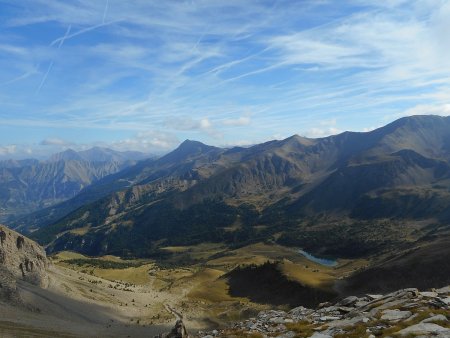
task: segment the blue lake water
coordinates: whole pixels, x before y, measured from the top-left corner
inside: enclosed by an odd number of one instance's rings
[[[301,254],[309,260],[316,263],[321,265],[326,266],[332,267],[338,265],[338,262],[335,260],[322,258],[316,257],[303,250],[299,250],[300,255]]]

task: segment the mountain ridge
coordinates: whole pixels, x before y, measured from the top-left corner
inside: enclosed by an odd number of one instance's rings
[[[53,205],[73,197],[90,184],[106,176],[119,171],[137,163],[132,158],[144,157],[144,155],[131,154],[109,150],[105,148],[93,148],[86,151],[79,152],[69,149],[61,153],[55,154],[46,161],[30,160],[12,160],[0,162],[0,218],[5,220],[12,216],[16,218],[21,215]]]
[[[259,238],[283,242],[285,237],[274,234],[290,232],[290,245],[304,243],[302,232],[308,221],[318,227],[331,217],[332,222],[341,220],[352,233],[357,231],[357,222],[372,220],[378,222],[392,217],[402,224],[415,219],[444,222],[449,218],[446,206],[450,199],[450,157],[447,149],[450,132],[450,119],[436,116],[420,116],[403,118],[376,130],[364,133],[347,132],[326,138],[308,139],[295,135],[282,141],[271,141],[246,148],[222,149],[187,140],[172,152],[159,159],[145,161],[104,179],[109,183],[102,188],[109,192],[86,204],[76,204],[82,208],[38,230],[33,236],[49,245],[49,250],[62,250],[71,249],[94,255],[125,250],[128,254],[149,255],[161,239],[168,244],[180,242],[182,237],[187,241],[199,242],[204,240],[223,241],[236,246]],[[382,237],[369,246],[381,250],[392,245]],[[397,199],[393,210],[386,202],[391,194],[402,194],[402,198]],[[406,241],[408,236],[393,228],[395,240]],[[368,228],[357,235],[366,241],[365,236],[375,236],[374,231]],[[87,227],[88,231],[82,236],[75,235],[72,230]],[[143,239],[142,244],[126,245],[137,236]],[[345,241],[338,244],[346,255]],[[410,210],[406,213],[399,214],[397,210]],[[372,212],[375,205],[379,206],[377,213]],[[417,148],[411,140],[419,140]],[[319,244],[311,250],[321,250]],[[429,145],[433,145],[433,150],[428,153]]]

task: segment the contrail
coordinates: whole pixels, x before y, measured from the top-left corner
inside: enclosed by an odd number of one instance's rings
[[[60,42],[58,46],[58,49],[60,49],[64,42],[67,38],[71,30],[71,25],[69,25],[67,30],[66,31],[65,35],[63,37]]]
[[[103,17],[102,24],[105,24],[105,21],[108,9],[109,4],[109,0],[106,0],[106,1]]]
[[[39,93],[44,84],[46,80],[48,75],[52,68],[54,63],[55,62],[51,61],[46,72],[43,77],[39,86],[36,92],[36,94],[40,94]]]
[[[48,76],[53,66],[54,62],[53,60],[52,60],[49,65],[46,72],[43,77],[37,89],[36,94],[38,94],[45,83]],[[71,29],[71,25],[69,25],[63,37],[60,41],[57,48],[59,50],[62,46],[64,42],[67,38],[69,34]]]
[[[114,20],[116,21],[112,21],[103,23],[85,28],[78,31],[67,36],[65,39],[70,39],[74,37],[85,33],[96,29],[101,27],[108,26],[122,21],[124,20]],[[50,46],[52,46],[60,42],[64,38],[60,37],[51,42]]]

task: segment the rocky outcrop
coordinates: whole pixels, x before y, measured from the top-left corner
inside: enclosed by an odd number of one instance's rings
[[[450,286],[443,288],[426,292],[422,292],[413,288],[401,290],[384,295],[367,295],[363,297],[348,297],[335,304],[323,303],[315,310],[302,307],[295,308],[288,312],[273,310],[260,312],[256,318],[252,318],[246,321],[237,323],[231,328],[218,331],[206,332],[199,332],[197,336],[205,338],[222,337],[281,337],[285,338],[302,337],[324,338],[341,337],[367,337],[371,338],[380,337],[450,337]]]
[[[48,283],[48,277],[47,273],[48,263],[44,249],[34,242],[14,231],[0,225],[0,298],[7,299],[16,299],[16,280],[20,279],[42,287],[46,287]]]
[[[169,333],[160,334],[154,338],[189,338],[189,335],[183,323],[182,319],[178,319],[175,325]]]

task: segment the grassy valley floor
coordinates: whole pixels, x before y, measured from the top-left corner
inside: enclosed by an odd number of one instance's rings
[[[71,252],[62,252],[52,257],[53,265],[50,270],[50,286],[44,290],[21,282],[19,286],[23,300],[36,310],[31,312],[2,305],[0,309],[0,328],[3,333],[32,330],[38,336],[69,336],[115,336],[123,334],[130,337],[149,336],[164,331],[173,324],[175,319],[172,309],[182,314],[186,325],[192,332],[223,326],[235,321],[246,319],[260,311],[274,307],[272,300],[262,301],[251,301],[245,296],[231,296],[228,273],[240,265],[260,265],[266,262],[277,262],[277,269],[286,280],[319,290],[332,292],[334,281],[344,277],[368,264],[366,260],[340,260],[336,267],[327,267],[311,262],[292,248],[259,243],[231,251],[222,245],[208,243],[195,246],[181,247],[167,247],[163,249],[167,254],[163,260],[125,260],[112,256],[92,258]],[[287,309],[287,305],[278,304],[278,308]]]

